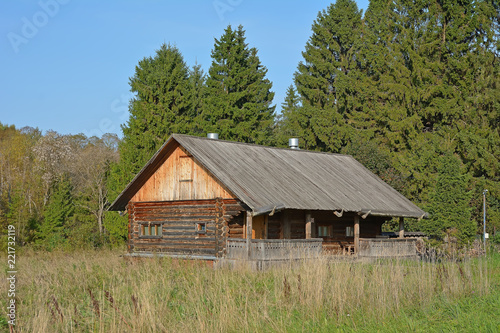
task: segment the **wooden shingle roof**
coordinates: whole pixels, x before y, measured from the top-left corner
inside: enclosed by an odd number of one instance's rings
[[[158,160],[163,160],[165,154],[169,151],[168,147],[174,140],[185,148],[191,155],[255,213],[275,208],[279,209],[330,210],[363,213],[368,212],[372,215],[422,218],[427,214],[349,155],[336,154],[278,148],[174,134],[166,142],[114,202],[109,210],[123,210],[128,202],[147,179],[159,166]]]

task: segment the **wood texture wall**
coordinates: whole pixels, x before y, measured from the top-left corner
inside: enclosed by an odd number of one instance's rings
[[[228,237],[229,238],[244,238],[245,234],[245,229],[244,231],[245,223],[245,212],[243,211],[238,215],[233,217],[228,223],[229,230]]]
[[[273,215],[268,217],[268,239],[283,239],[283,231],[282,222],[283,218],[281,212],[278,212]]]
[[[211,200],[195,200],[160,202],[130,202],[128,207],[129,211],[129,252],[154,252],[185,255],[204,255],[220,257],[224,255],[226,239],[229,235],[229,225],[233,223],[233,218],[241,213],[244,209],[237,200],[216,198]],[[140,224],[149,222],[160,223],[162,232],[160,237],[141,237]],[[206,224],[206,234],[197,233],[196,227],[199,222]]]
[[[291,239],[306,239],[305,228],[306,223],[305,218],[305,211],[301,210],[290,210],[287,215],[290,226]]]
[[[155,201],[189,200],[223,198],[235,198],[235,196],[231,193],[201,165],[180,146],[177,146],[170,155],[134,196],[131,200],[132,202]]]

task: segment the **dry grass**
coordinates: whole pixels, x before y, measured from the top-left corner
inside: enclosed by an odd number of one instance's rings
[[[436,264],[387,261],[376,263],[364,263],[323,261],[306,263],[292,267],[283,267],[261,272],[242,270],[213,269],[197,262],[179,262],[159,258],[141,261],[127,261],[119,257],[119,252],[102,250],[71,253],[25,253],[18,256],[18,280],[17,285],[18,317],[17,332],[266,332],[354,330],[366,330],[378,321],[389,320],[409,311],[424,311],[438,299],[457,300],[476,295],[486,296],[497,286],[498,264],[493,267],[487,259],[482,258],[458,262],[450,261]],[[0,285],[2,295],[6,295],[7,281],[3,278]],[[5,297],[2,297],[2,307],[6,308]]]

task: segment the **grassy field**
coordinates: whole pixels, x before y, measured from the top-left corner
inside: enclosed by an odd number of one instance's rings
[[[196,262],[179,262],[159,258],[143,261],[125,261],[118,251],[102,250],[70,253],[34,253],[26,251],[18,255],[17,270],[17,332],[352,332],[500,332],[500,253],[459,262],[428,263],[387,261],[375,263],[332,262],[322,261],[269,270],[264,272],[217,270]],[[2,330],[8,331],[5,314],[8,284],[6,279],[1,279]],[[3,257],[1,262],[3,270],[7,272],[7,259]]]

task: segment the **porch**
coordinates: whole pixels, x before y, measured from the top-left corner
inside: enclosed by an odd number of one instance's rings
[[[264,239],[266,240],[256,239],[249,240],[243,239],[227,239],[225,259],[254,260],[262,260],[266,261],[275,260],[292,260],[318,258],[322,255],[322,239],[314,238],[316,239]]]
[[[226,245],[226,250],[225,259],[232,260],[271,261],[279,261],[309,259],[315,259],[325,256],[333,256],[337,257],[350,256],[355,256],[359,258],[417,258],[417,239],[395,239],[359,238],[359,250],[356,252],[354,248],[349,246],[349,251],[345,251],[334,253],[331,252],[321,238],[313,238],[311,239],[288,239],[268,240],[254,239],[250,240],[242,239],[228,239]]]

